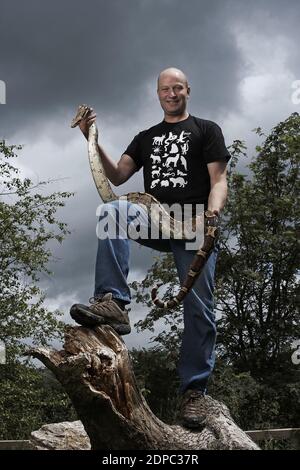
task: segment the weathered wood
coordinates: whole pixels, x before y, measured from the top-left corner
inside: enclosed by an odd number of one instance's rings
[[[178,425],[170,426],[159,420],[151,411],[137,386],[126,345],[118,334],[109,325],[95,328],[71,327],[66,328],[64,350],[58,351],[41,348],[31,350],[29,354],[39,359],[53,372],[68,394],[90,439],[92,449],[114,450],[137,449],[153,450],[162,449],[182,450],[209,449],[258,449],[257,445],[234,423],[226,406],[206,395],[203,405],[206,416],[206,427],[201,431],[191,431]]]
[[[259,442],[265,440],[289,440],[291,443],[291,447],[296,450],[300,450],[300,428],[283,428],[279,429],[273,429],[257,430],[247,431],[246,434],[256,442]]]

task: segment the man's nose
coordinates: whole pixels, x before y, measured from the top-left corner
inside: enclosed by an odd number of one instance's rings
[[[169,92],[169,97],[176,97],[176,94],[174,90],[172,89],[170,89]]]

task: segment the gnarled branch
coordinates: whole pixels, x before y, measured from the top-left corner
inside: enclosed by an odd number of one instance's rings
[[[151,411],[137,386],[126,345],[118,334],[109,325],[95,328],[75,327],[67,327],[64,348],[61,352],[42,348],[30,350],[29,354],[41,360],[56,376],[71,399],[79,417],[89,437],[92,449],[112,450],[139,449],[149,450],[206,449],[259,449],[256,445],[233,421],[226,406],[207,395],[204,400],[206,418],[205,427],[202,431],[191,431],[178,425],[167,425],[157,418]]]

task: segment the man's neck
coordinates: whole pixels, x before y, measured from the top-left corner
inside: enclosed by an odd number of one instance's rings
[[[179,122],[184,120],[188,118],[189,116],[189,114],[186,110],[182,115],[178,115],[174,116],[170,115],[164,115],[164,119],[166,122],[173,123]]]

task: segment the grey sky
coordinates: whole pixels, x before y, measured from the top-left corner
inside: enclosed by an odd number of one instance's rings
[[[97,111],[101,142],[114,159],[118,159],[135,134],[162,119],[162,113],[156,97],[156,80],[159,72],[170,65],[180,68],[187,74],[191,86],[190,113],[216,121],[222,127],[227,145],[235,138],[245,139],[252,150],[257,139],[250,130],[260,125],[267,129],[300,108],[291,102],[292,82],[300,78],[299,51],[299,2],[295,0],[284,1],[190,0],[183,2],[179,0],[62,0],[53,2],[0,0],[0,80],[5,81],[7,89],[7,103],[0,106],[0,138],[4,137],[11,143],[22,143],[26,146],[20,154],[19,164],[25,174],[35,179],[67,178],[53,185],[53,189],[73,190],[77,193],[60,215],[70,223],[72,235],[54,254],[61,259],[54,264],[54,275],[52,279],[44,278],[42,284],[47,290],[47,301],[50,306],[62,307],[67,316],[68,306],[74,301],[85,301],[92,295],[94,260],[97,240],[95,236],[96,206],[100,201],[93,184],[86,156],[86,145],[78,130],[70,130],[70,122],[79,103],[89,103]],[[133,246],[131,279],[141,278],[150,265],[153,254],[150,250]],[[117,194],[143,188],[140,173],[124,186],[117,188]],[[143,338],[132,334],[126,341],[130,344],[142,344]]]

